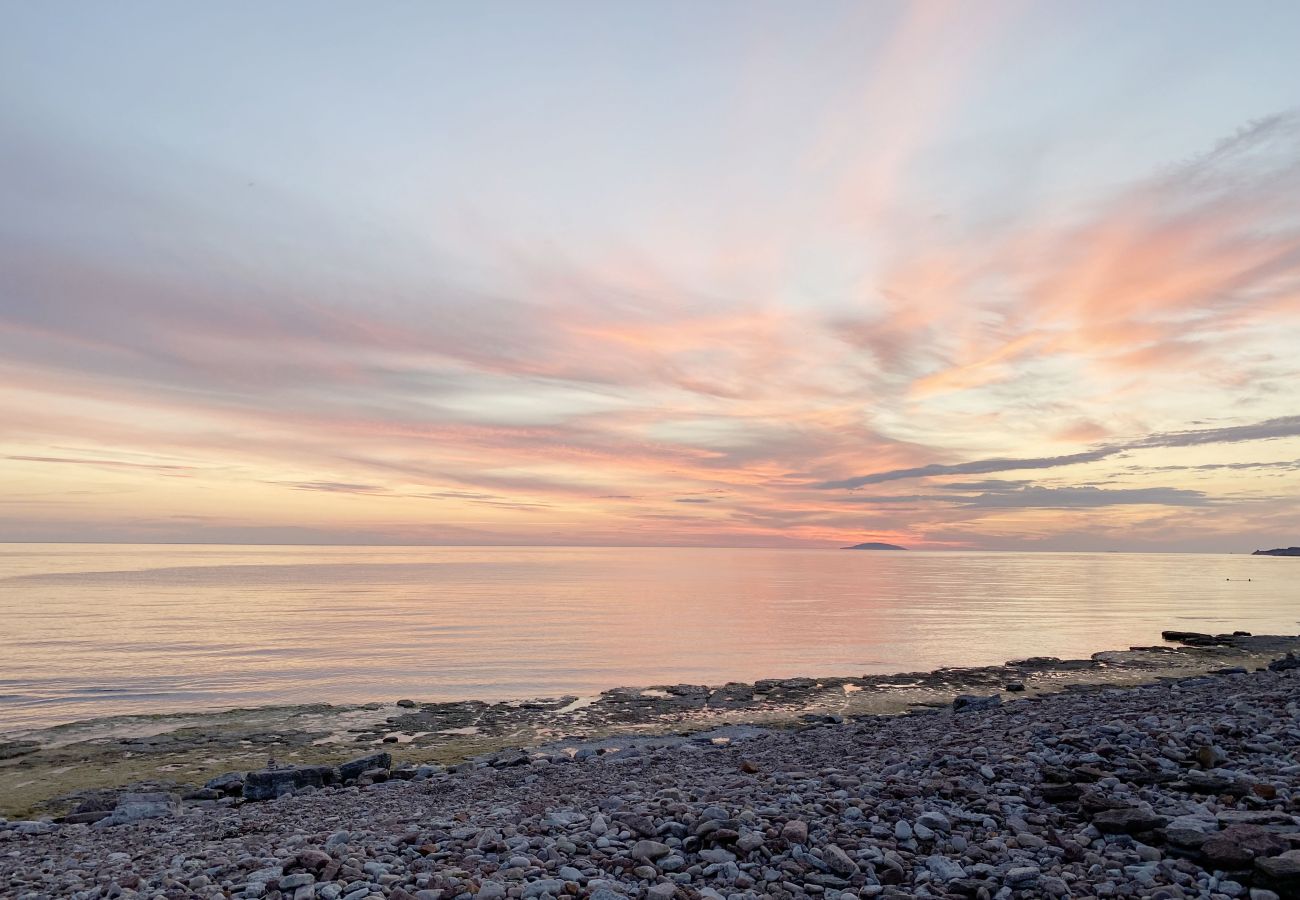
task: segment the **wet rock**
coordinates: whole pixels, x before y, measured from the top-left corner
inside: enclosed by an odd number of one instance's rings
[[[755,704],[755,699],[754,689],[752,685],[740,683],[729,683],[712,692],[707,700],[706,705],[711,708],[741,708]]]
[[[1186,631],[1166,630],[1161,633],[1162,638],[1167,641],[1176,642],[1200,642],[1213,640],[1213,636],[1208,634]]]

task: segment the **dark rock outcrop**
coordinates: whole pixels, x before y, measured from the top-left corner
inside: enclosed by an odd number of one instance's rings
[[[1210,836],[1200,847],[1200,852],[1211,866],[1226,870],[1249,869],[1256,859],[1276,856],[1290,849],[1290,844],[1281,837],[1258,825],[1242,824],[1232,826],[1219,833]]]
[[[301,788],[310,787],[317,788],[337,783],[340,774],[331,766],[287,766],[253,771],[246,774],[243,785],[243,796],[245,800],[258,801],[268,800],[291,793]]]
[[[243,773],[237,772],[229,772],[213,778],[204,783],[204,788],[215,790],[228,795],[239,796],[242,792],[245,777]]]
[[[993,709],[1000,707],[1002,700],[1000,695],[995,694],[990,696],[960,695],[955,698],[952,703],[953,712],[969,712]]]
[[[1243,645],[1242,639],[1251,637],[1250,632],[1240,631],[1216,635],[1194,632],[1167,630],[1161,633],[1163,640],[1179,643],[1194,647],[1237,646]]]
[[[346,782],[357,778],[368,771],[374,769],[381,769],[386,770],[391,768],[392,760],[391,754],[384,752],[380,752],[357,758],[339,765],[338,772],[340,779]]]

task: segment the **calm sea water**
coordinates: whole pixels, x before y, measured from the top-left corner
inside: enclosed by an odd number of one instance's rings
[[[1300,560],[1231,555],[1011,553],[895,553],[806,550],[619,548],[434,548],[58,545],[0,545],[0,732],[99,716],[288,703],[420,699],[500,699],[594,693],[610,687],[681,682],[710,683],[781,676],[878,673],[995,663],[1027,655],[1084,656],[1098,650],[1158,642],[1162,628],[1300,633]]]

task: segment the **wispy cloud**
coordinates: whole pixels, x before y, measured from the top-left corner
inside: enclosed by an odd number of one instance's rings
[[[956,507],[976,509],[1083,509],[1116,506],[1203,506],[1214,502],[1203,491],[1165,487],[1125,488],[1101,488],[1089,485],[1054,487],[1024,484],[962,495],[957,493],[899,495],[872,495],[854,494],[839,498],[839,502],[877,506],[932,504],[950,504]],[[946,489],[953,485],[941,485]]]
[[[386,490],[383,486],[341,482],[319,481],[312,482],[286,482],[282,484],[296,490],[315,491],[334,493],[380,495],[386,494]]]
[[[1053,468],[1103,460],[1121,451],[1114,449],[1100,449],[1059,456],[1017,459],[995,458],[952,464],[931,464],[924,466],[890,470],[854,477],[817,483],[815,487],[824,489],[853,488],[899,480],[950,475],[988,474],[999,472]]]
[[[1285,416],[1247,425],[1158,433],[1120,443],[1107,445],[1092,450],[1052,457],[1013,459],[993,458],[953,464],[935,464],[919,467],[888,470],[867,475],[818,483],[816,487],[824,489],[853,488],[899,480],[950,475],[986,474],[999,472],[1054,468],[1099,461],[1133,450],[1183,447],[1300,437],[1300,416]]]
[[[1126,467],[1128,471],[1140,472],[1199,471],[1226,471],[1261,470],[1275,469],[1280,470],[1293,470],[1300,471],[1300,460],[1291,460],[1287,461],[1208,463],[1192,465],[1176,465],[1132,466]]]
[[[545,17],[555,40],[523,42],[582,64],[533,58],[529,79],[474,77],[482,60],[517,58],[471,41],[433,54],[421,39],[376,67],[359,56],[322,61],[316,42],[280,34],[233,79],[180,65],[188,90],[171,91],[125,64],[166,50],[152,33],[106,34],[76,53],[77,35],[34,4],[0,34],[0,83],[24,87],[0,127],[0,420],[4,421],[0,482],[22,485],[24,517],[7,521],[0,538],[76,534],[153,540],[186,521],[207,538],[505,542],[710,542],[839,546],[862,534],[911,546],[1003,546],[1086,532],[1082,520],[1162,533],[1165,506],[1205,534],[1300,525],[1280,491],[1300,428],[1293,401],[1300,365],[1300,116],[1288,111],[1236,124],[1220,109],[1266,109],[1271,101],[1207,103],[1184,83],[1154,83],[1149,68],[1113,72],[1097,34],[1135,36],[1106,4],[1079,10],[1068,28],[1021,4],[838,5],[815,21],[778,7],[738,18],[725,5],[660,9],[648,17],[711,48],[661,45],[690,92],[612,60],[652,49],[656,28],[613,29],[614,13],[569,29],[566,11]],[[282,71],[318,71],[324,61],[347,97],[287,90]],[[416,96],[427,115],[390,115],[387,105],[340,100]],[[1147,85],[1160,104],[1114,103],[1115,84]],[[224,98],[240,116],[194,115],[189,97]],[[258,107],[268,123],[297,108],[304,128],[252,130]],[[427,66],[455,56],[466,77],[448,80]],[[48,76],[51,40],[73,68]],[[1195,107],[1205,119],[1181,128],[1176,110]],[[1055,82],[1068,102],[1041,104]],[[1041,53],[1007,53],[1029,38]]]
[[[147,463],[108,459],[40,456],[10,455],[6,459],[23,462],[61,464],[114,469],[131,469],[152,470],[163,474],[182,475],[197,468],[193,466],[163,463]]]
[[[1208,444],[1270,440],[1300,436],[1300,414],[1269,419],[1261,422],[1243,425],[1159,433],[1124,443],[1120,449],[1189,447]]]
[[[1107,489],[1088,486],[1076,487],[1048,487],[1028,486],[1004,492],[989,492],[961,500],[962,504],[970,507],[991,509],[998,508],[1080,509],[1113,506],[1148,505],[1169,506],[1203,506],[1211,502],[1205,493],[1196,490],[1162,487],[1124,489]]]

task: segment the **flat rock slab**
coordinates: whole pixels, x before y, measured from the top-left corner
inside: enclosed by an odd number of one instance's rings
[[[336,783],[339,779],[337,770],[330,766],[294,766],[248,772],[245,776],[243,784],[243,798],[252,801],[265,801],[289,794],[304,787],[318,788]]]
[[[181,799],[178,794],[157,792],[147,793],[125,793],[120,796],[116,806],[109,816],[96,820],[107,825],[119,825],[172,815],[181,810]]]

